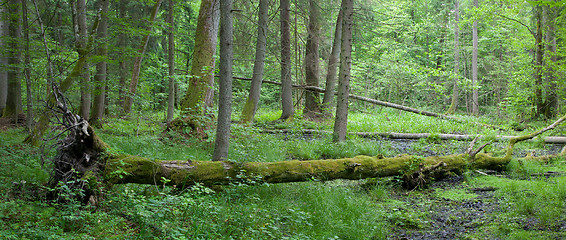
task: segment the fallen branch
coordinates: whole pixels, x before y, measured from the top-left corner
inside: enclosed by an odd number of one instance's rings
[[[350,132],[347,134],[370,138],[371,137],[378,137],[394,139],[411,139],[434,138],[441,140],[450,140],[467,141],[472,140],[478,135],[458,134],[447,134],[425,133],[406,133],[384,132]],[[293,133],[300,132],[306,134],[332,134],[332,132],[330,131],[311,129],[294,130],[292,129],[282,129],[272,130],[266,129],[261,132],[270,133]],[[566,137],[556,136],[549,136],[545,137],[540,138],[544,143],[561,144],[566,144]],[[496,135],[493,140],[499,141],[506,140],[508,141],[514,138],[516,138],[519,136],[514,136]],[[485,136],[479,135],[480,139],[487,137]]]

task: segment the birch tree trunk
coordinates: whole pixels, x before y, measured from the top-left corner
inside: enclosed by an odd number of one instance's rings
[[[269,0],[260,0],[259,5],[257,37],[254,67],[249,94],[241,114],[240,121],[243,122],[252,122],[255,116],[258,105],[261,87],[264,71],[264,64],[266,52],[266,44],[267,39],[266,37],[268,29],[268,16]]]
[[[337,98],[337,103],[334,128],[333,133],[333,141],[337,142],[345,140],[347,132],[348,104],[350,74],[352,59],[351,61],[352,39],[353,15],[353,0],[342,0],[341,9],[343,13],[342,40],[340,58],[340,71]]]

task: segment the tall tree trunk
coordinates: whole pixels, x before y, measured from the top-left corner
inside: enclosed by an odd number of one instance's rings
[[[6,107],[6,103],[8,91],[8,57],[6,52],[0,55],[0,117],[1,117],[5,107]],[[7,6],[0,5],[0,48],[4,51],[9,48],[8,42],[7,40],[9,36],[8,25],[9,27],[8,17],[8,13]]]
[[[323,111],[330,113],[331,104],[334,98],[334,93],[336,85],[337,69],[339,62],[340,52],[341,48],[342,28],[342,24],[343,14],[342,9],[340,9],[336,22],[334,38],[331,53],[329,56],[328,65],[328,69],[326,79],[326,84],[324,96],[322,105]]]
[[[343,13],[342,40],[340,58],[340,71],[337,98],[337,103],[333,136],[333,141],[337,142],[345,140],[347,131],[348,103],[350,74],[352,60],[351,58],[352,42],[353,14],[353,0],[342,0],[341,9]]]
[[[19,41],[21,34],[21,12],[20,10],[21,4],[20,0],[8,0],[9,26],[9,32],[8,67],[7,81],[8,83],[6,105],[3,112],[3,117],[14,117],[14,122],[18,122],[18,114],[22,113],[21,86],[20,75],[20,67],[19,67],[21,56]]]
[[[125,33],[125,29],[123,29],[119,35],[118,44],[120,49],[119,64],[119,72],[118,101],[118,105],[123,106],[125,99],[125,94],[127,78],[126,57],[125,59],[126,51],[126,44],[127,36]],[[126,16],[126,8],[127,0],[119,0],[118,14],[120,19],[124,19]],[[122,27],[126,28],[123,25]]]
[[[458,91],[459,58],[459,0],[455,0],[455,8],[454,43],[454,74],[453,93],[450,107],[445,114],[454,114],[456,110],[458,104],[458,100],[459,96]]]
[[[309,13],[308,36],[306,44],[306,52],[304,61],[305,65],[305,79],[306,85],[318,87],[319,85],[319,39],[320,32],[319,15],[319,10],[315,0],[309,0]],[[321,113],[320,102],[320,95],[315,92],[308,91],[304,93],[305,95],[305,107],[303,115],[308,118],[315,118]]]
[[[96,64],[96,74],[94,78],[95,85],[93,106],[89,122],[93,126],[101,127],[100,121],[103,117],[105,108],[106,91],[107,68],[107,64],[106,60],[107,56],[107,47],[106,43],[107,39],[108,18],[108,14],[109,0],[99,0],[99,4],[102,12],[101,19],[99,25],[99,29],[97,33],[97,39],[101,42],[97,50],[97,55],[103,59]]]
[[[473,40],[472,61],[472,114],[478,117],[479,113],[478,90],[479,92],[478,85],[478,43],[477,22],[476,18],[473,23],[473,31],[472,35]],[[478,8],[478,0],[474,0],[473,3],[475,8]]]
[[[195,41],[191,71],[191,77],[189,80],[189,86],[185,95],[181,102],[181,111],[187,111],[193,114],[203,115],[208,112],[208,109],[212,107],[213,101],[213,90],[214,76],[215,60],[219,18],[219,0],[202,0],[200,7],[198,21],[196,30]]]
[[[169,0],[168,18],[167,21],[169,25],[168,34],[167,39],[168,37],[168,73],[169,75],[168,94],[167,122],[171,122],[173,119],[175,107],[175,93],[176,95],[175,86],[175,58],[174,25],[174,8],[175,0]]]
[[[290,28],[290,4],[289,0],[280,0],[280,17],[281,45],[281,84],[281,90],[282,114],[280,118],[282,120],[291,120],[294,114],[294,109],[292,95],[291,61]]]
[[[545,59],[545,87],[547,95],[544,105],[544,111],[546,119],[551,119],[555,117],[557,113],[558,107],[557,85],[556,80],[556,64],[557,60],[556,51],[556,32],[555,25],[556,15],[553,7],[548,6],[544,6],[544,14],[546,29],[546,33],[545,40],[546,44]]]
[[[142,61],[149,39],[153,24],[154,23],[161,4],[162,0],[157,0],[153,8],[149,21],[148,25],[147,33],[142,40],[142,44],[138,50],[138,54],[135,58],[133,66],[132,75],[128,93],[125,98],[123,111],[125,115],[126,114],[130,113],[133,102],[133,98],[136,93],[140,75]]]
[[[87,50],[88,36],[87,23],[87,19],[86,0],[77,0],[72,2],[72,8],[73,12],[74,24],[75,43],[79,58],[87,58],[89,51]],[[91,103],[90,86],[91,85],[90,81],[89,64],[87,60],[83,66],[80,76],[80,86],[81,100],[79,110],[79,114],[82,118],[87,119],[90,112]]]
[[[219,70],[220,74],[219,83],[218,118],[217,123],[215,145],[212,158],[213,161],[224,161],[228,159],[229,143],[230,136],[231,118],[232,90],[232,72],[233,42],[232,9],[232,0],[220,0],[221,21],[220,38],[220,63]]]
[[[258,105],[263,75],[264,73],[264,63],[266,52],[266,43],[267,39],[266,37],[268,29],[268,20],[269,0],[260,0],[259,5],[257,37],[254,67],[251,85],[248,97],[241,114],[240,121],[243,122],[252,122],[254,118]]]
[[[26,109],[27,109],[26,114],[26,128],[31,131],[33,127],[33,107],[31,87],[31,66],[30,45],[29,28],[27,0],[22,0],[22,16],[24,32],[23,31],[25,44],[24,47],[24,65],[25,63],[24,70],[24,75],[26,82],[26,100],[27,104]]]
[[[535,98],[536,112],[537,116],[544,116],[544,110],[542,90],[543,86],[542,78],[543,72],[543,60],[544,46],[542,42],[542,7],[536,5],[534,11],[536,24],[535,41]]]

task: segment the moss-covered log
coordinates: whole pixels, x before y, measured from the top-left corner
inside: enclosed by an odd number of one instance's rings
[[[198,182],[207,185],[224,184],[241,179],[243,175],[247,178],[260,179],[268,183],[278,183],[302,181],[307,181],[314,178],[323,180],[342,179],[361,179],[375,177],[395,176],[413,170],[411,166],[417,165],[430,166],[445,163],[441,170],[445,172],[462,173],[466,168],[501,170],[506,166],[510,159],[494,157],[484,154],[477,154],[473,161],[468,160],[468,156],[464,154],[438,157],[434,156],[425,158],[407,155],[387,158],[364,156],[357,156],[352,158],[300,161],[296,160],[276,162],[256,162],[238,163],[223,161],[185,161],[177,160],[169,161],[152,160],[140,157],[125,155],[108,156],[105,174],[111,183],[119,183],[161,184],[162,177],[171,180],[169,184],[181,186],[188,185]]]

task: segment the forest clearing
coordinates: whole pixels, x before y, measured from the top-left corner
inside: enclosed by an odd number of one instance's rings
[[[0,5],[0,239],[566,239],[566,64],[566,0],[523,1],[463,0],[360,0],[207,0],[193,1],[159,0],[136,1],[118,0],[1,0]]]

